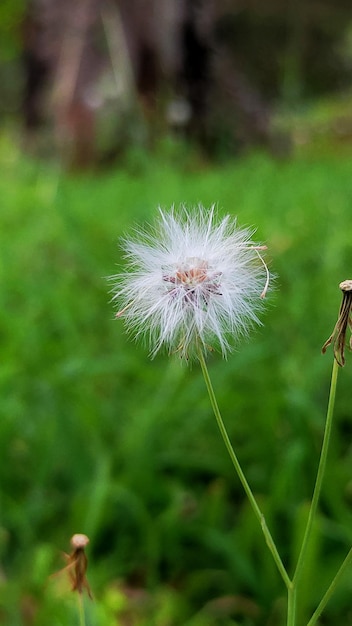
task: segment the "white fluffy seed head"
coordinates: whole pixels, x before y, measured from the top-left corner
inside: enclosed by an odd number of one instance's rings
[[[125,271],[110,278],[113,283],[113,298],[119,310],[115,317],[123,317],[127,328],[137,338],[143,336],[148,338],[152,357],[164,346],[171,352],[178,352],[180,356],[187,359],[195,354],[198,349],[220,349],[225,356],[231,347],[232,339],[247,333],[251,325],[260,323],[257,314],[267,289],[269,274],[259,251],[265,248],[251,241],[252,231],[237,227],[236,220],[228,216],[221,219],[217,218],[213,207],[208,210],[200,206],[190,211],[183,207],[178,211],[165,212],[160,209],[160,215],[155,227],[147,231],[137,231],[135,239],[126,239],[122,242],[127,263]]]

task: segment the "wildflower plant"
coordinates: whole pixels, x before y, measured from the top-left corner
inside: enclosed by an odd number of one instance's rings
[[[137,339],[143,337],[147,339],[153,358],[163,346],[171,353],[176,353],[186,361],[193,358],[199,361],[215,417],[228,453],[263,533],[265,540],[287,590],[287,626],[298,626],[298,608],[303,573],[309,548],[326,466],[335,400],[338,368],[345,363],[344,351],[347,326],[351,326],[352,280],[340,284],[343,294],[339,317],[332,335],[323,346],[323,353],[332,342],[334,347],[334,358],[325,429],[315,485],[305,531],[294,572],[290,575],[281,558],[262,512],[248,482],[230,440],[220,412],[206,363],[208,351],[220,350],[223,356],[227,355],[236,340],[248,332],[254,324],[260,324],[259,314],[269,287],[270,274],[262,254],[267,247],[252,241],[253,231],[238,227],[236,220],[229,216],[218,218],[213,207],[207,210],[200,206],[190,212],[183,206],[179,211],[159,212],[159,220],[148,230],[135,230],[134,237],[124,239],[122,245],[127,263],[123,272],[111,277],[113,301],[118,307],[116,318],[123,318],[129,333]],[[352,547],[307,625],[314,626],[352,558]]]

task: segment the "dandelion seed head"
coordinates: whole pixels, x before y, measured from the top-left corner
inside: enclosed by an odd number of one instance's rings
[[[152,357],[164,346],[171,352],[176,351],[184,358],[190,358],[199,347],[220,349],[224,356],[231,348],[233,339],[247,333],[252,324],[260,324],[257,314],[261,307],[261,299],[266,293],[269,276],[267,268],[258,250],[265,249],[251,240],[254,231],[237,227],[236,220],[230,217],[217,218],[214,208],[206,209],[200,206],[190,212],[184,206],[178,211],[159,211],[159,218],[155,226],[146,231],[137,231],[134,238],[123,240],[126,263],[125,271],[110,278],[113,283],[113,299],[119,309],[116,316],[124,319],[127,328],[136,338],[147,337]]]

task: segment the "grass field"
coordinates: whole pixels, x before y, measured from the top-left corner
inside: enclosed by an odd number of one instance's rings
[[[146,348],[127,339],[121,321],[115,321],[105,276],[116,273],[121,258],[117,239],[135,225],[153,220],[157,206],[216,204],[220,214],[237,215],[240,226],[256,225],[256,238],[269,246],[270,267],[277,276],[275,288],[270,294],[263,324],[224,361],[212,354],[208,366],[229,433],[288,568],[293,567],[312,491],[323,430],[333,353],[322,356],[319,350],[335,324],[340,303],[339,281],[352,277],[352,152],[318,155],[308,154],[278,162],[261,153],[214,167],[184,151],[151,157],[131,152],[124,166],[104,174],[60,175],[55,165],[27,160],[7,138],[0,139],[0,278],[1,395],[0,460],[1,517],[0,522],[0,623],[9,626],[72,626],[78,623],[74,594],[70,593],[66,575],[49,576],[65,565],[61,553],[68,550],[70,536],[77,531],[90,536],[88,577],[96,600],[86,600],[87,626],[282,626],[285,613],[285,591],[220,439],[198,365],[188,367],[166,354],[150,360]],[[352,357],[347,353],[346,366],[340,373],[333,437],[314,544],[309,556],[305,597],[300,608],[302,621],[314,608],[352,542],[351,399]],[[352,625],[351,572],[328,606],[321,623],[330,626]]]

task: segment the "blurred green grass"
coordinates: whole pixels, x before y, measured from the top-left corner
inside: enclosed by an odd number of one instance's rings
[[[339,281],[351,277],[352,153],[298,156],[282,162],[260,153],[213,167],[192,154],[169,146],[153,157],[131,151],[123,167],[102,174],[62,175],[54,164],[38,163],[22,156],[17,145],[4,136],[0,142],[0,290],[1,383],[0,473],[1,495],[0,548],[2,567],[0,586],[0,622],[11,626],[76,624],[77,618],[63,577],[47,578],[64,565],[59,558],[74,532],[86,532],[91,539],[89,577],[97,602],[87,605],[89,624],[188,626],[283,624],[286,594],[220,440],[198,366],[187,367],[164,355],[150,362],[146,348],[127,340],[121,323],[114,320],[105,277],[116,272],[121,259],[117,239],[136,224],[152,221],[157,206],[216,204],[220,213],[236,214],[240,225],[256,225],[257,239],[268,243],[271,269],[277,276],[275,289],[270,295],[264,323],[225,361],[213,354],[208,362],[223,416],[252,488],[260,501],[285,563],[292,568],[314,481],[326,409],[332,354],[321,356],[320,349],[335,324],[340,302]],[[301,607],[302,617],[313,608],[352,542],[351,419],[350,397],[352,357],[347,353],[347,366],[340,374],[335,425],[315,543],[309,558],[308,592]],[[352,625],[350,577],[331,601],[323,624]]]

